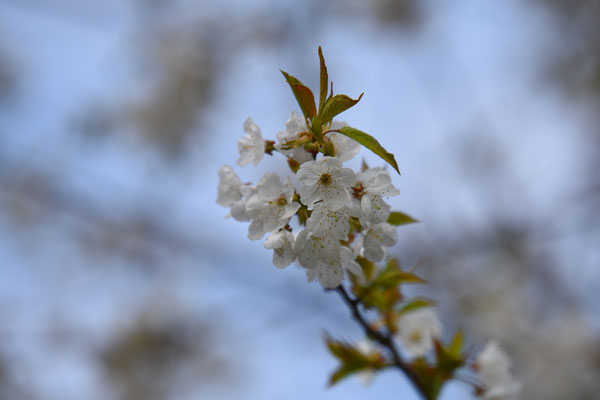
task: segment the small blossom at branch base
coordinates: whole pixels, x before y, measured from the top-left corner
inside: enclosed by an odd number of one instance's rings
[[[243,126],[244,130],[247,134],[238,141],[238,149],[240,156],[237,161],[238,166],[244,166],[251,163],[256,166],[263,159],[265,150],[265,143],[259,127],[255,124],[251,118],[249,117],[245,122]]]
[[[398,337],[403,347],[407,353],[414,357],[424,357],[434,346],[434,339],[441,338],[441,324],[435,311],[431,307],[410,312],[401,316],[397,323],[398,333]]]
[[[290,232],[284,229],[283,229],[268,236],[264,244],[265,248],[274,250],[273,257],[273,262],[276,267],[281,268],[287,267],[296,257],[295,249],[294,248],[295,242],[294,235]]]
[[[317,202],[321,202],[334,212],[350,202],[351,198],[348,189],[353,186],[356,181],[356,177],[352,169],[342,167],[341,161],[334,157],[330,157],[326,156],[318,160],[305,163],[301,166],[297,173],[297,177],[303,184],[300,193],[301,200],[311,211]]]
[[[294,189],[288,177],[283,185],[279,176],[273,173],[266,173],[256,186],[256,192],[250,197],[246,203],[246,213],[252,221],[249,228],[248,237],[252,240],[257,240],[262,238],[264,234],[284,227],[292,216],[297,212],[301,205],[293,201]]]
[[[496,341],[488,342],[477,358],[476,361],[476,370],[483,386],[481,398],[490,400],[503,400],[516,399],[521,389],[521,384],[515,380],[510,371],[511,365],[509,358]]]

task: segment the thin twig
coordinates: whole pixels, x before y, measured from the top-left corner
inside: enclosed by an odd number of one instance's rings
[[[393,365],[404,373],[421,397],[425,400],[431,400],[428,395],[424,387],[418,377],[406,362],[402,358],[390,334],[385,334],[373,328],[367,321],[360,311],[359,306],[361,303],[359,298],[353,299],[348,293],[342,285],[335,289],[340,295],[344,301],[350,308],[353,317],[362,327],[366,335],[380,344],[388,350],[391,356]]]

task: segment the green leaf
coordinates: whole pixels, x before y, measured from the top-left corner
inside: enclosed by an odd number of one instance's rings
[[[464,361],[463,357],[459,354],[453,354],[447,349],[437,340],[435,340],[435,349],[437,357],[437,362],[438,370],[444,380],[451,379],[454,373],[454,371],[464,365]]]
[[[414,223],[415,223],[419,221],[406,214],[401,212],[391,212],[387,222],[388,223],[392,225],[397,226]]]
[[[385,364],[385,360],[378,351],[370,354],[364,354],[352,345],[344,342],[334,340],[330,338],[326,338],[327,345],[332,354],[340,361],[341,365],[334,372],[330,378],[329,385],[332,386],[336,383],[352,374],[369,369],[375,370],[383,368]]]
[[[427,281],[412,273],[404,271],[393,271],[395,272],[383,273],[377,280],[380,285],[385,288],[392,287],[402,284],[414,283],[417,284],[423,284],[427,283]]]
[[[375,281],[374,284],[384,289],[394,287],[400,284],[413,283],[427,283],[427,281],[420,277],[412,273],[401,270],[400,266],[396,258],[392,258],[387,262],[386,267],[380,274]]]
[[[377,270],[377,266],[371,261],[359,255],[356,259],[357,263],[361,266],[363,273],[366,279],[368,280],[372,279],[374,275]]]
[[[311,130],[319,143],[323,143],[323,140],[322,125],[320,117],[316,115],[312,118],[311,125]]]
[[[328,89],[328,73],[323,54],[321,46],[319,46],[318,50],[320,61],[320,90],[319,113],[320,116],[321,111],[325,103],[327,95]]]
[[[394,155],[388,152],[381,146],[377,140],[368,134],[357,129],[350,127],[344,127],[339,130],[339,132],[353,139],[364,146],[372,151],[388,163],[400,174]]]
[[[408,301],[398,312],[398,314],[403,314],[417,310],[417,309],[431,307],[435,305],[435,303],[431,300],[423,298],[415,298],[415,299]]]
[[[296,78],[290,75],[286,71],[280,70],[286,79],[287,83],[289,84],[300,107],[305,117],[310,121],[312,121],[312,118],[317,114],[314,96],[311,90],[303,84]]]
[[[320,110],[320,115],[324,124],[328,123],[330,121],[337,115],[345,111],[353,106],[360,101],[364,93],[362,93],[359,98],[355,100],[345,95],[336,95],[328,99]]]
[[[455,335],[453,339],[448,348],[448,353],[453,356],[456,357],[460,357],[463,348],[464,342],[464,335],[460,329]]]

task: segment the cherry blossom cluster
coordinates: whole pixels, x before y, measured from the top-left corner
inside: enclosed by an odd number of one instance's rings
[[[288,158],[288,163],[298,167],[294,182],[289,176],[283,182],[276,173],[266,173],[256,185],[244,184],[231,166],[225,165],[219,169],[218,204],[230,208],[230,216],[239,221],[249,221],[248,239],[259,240],[267,235],[263,246],[273,250],[273,264],[282,269],[295,261],[306,270],[309,280],[318,280],[324,288],[335,288],[343,282],[345,269],[359,275],[362,271],[356,261],[358,255],[375,263],[384,259],[388,248],[396,243],[397,237],[396,228],[387,222],[391,210],[384,198],[399,195],[399,190],[392,184],[390,174],[383,168],[364,168],[359,173],[343,166],[343,162],[351,160],[360,150],[359,143],[333,130],[345,124],[335,122],[331,123],[332,132],[324,134],[324,140],[331,148],[331,156],[318,157],[303,146],[311,136],[304,119],[293,111],[286,124],[286,129],[278,133],[276,142],[265,141],[258,126],[249,118],[244,124],[245,134],[238,143],[239,157],[236,164],[243,166],[252,163],[257,166],[268,148],[279,152]],[[299,221],[291,221],[296,215]]]
[[[355,373],[364,381],[370,381],[375,372],[388,368],[397,368],[402,371],[424,399],[436,399],[445,383],[468,365],[462,332],[458,331],[448,343],[443,340],[442,325],[430,300],[422,298],[407,298],[402,285],[427,282],[413,272],[402,269],[397,258],[387,257],[389,248],[397,242],[396,226],[417,222],[405,213],[392,211],[386,199],[400,194],[386,168],[370,167],[363,161],[359,172],[344,166],[345,162],[352,160],[363,145],[400,173],[395,158],[372,136],[333,118],[358,103],[362,95],[355,100],[345,95],[334,95],[332,85],[330,92],[327,69],[322,51],[319,47],[321,74],[318,104],[311,90],[294,77],[282,71],[302,111],[302,115],[292,111],[283,131],[276,134],[276,140],[265,140],[259,128],[250,117],[243,123],[245,134],[238,142],[238,166],[258,165],[266,154],[280,153],[285,158],[292,173],[283,180],[278,173],[268,172],[255,184],[243,183],[232,166],[224,165],[218,171],[219,178],[217,203],[229,209],[229,215],[236,220],[249,222],[248,239],[264,241],[264,247],[273,251],[273,265],[282,269],[295,262],[305,270],[309,281],[318,281],[325,289],[338,292],[351,309],[353,318],[362,326],[366,338],[354,344],[327,338],[327,346],[341,364],[331,377],[330,385],[350,375]],[[496,342],[489,342],[470,366],[478,381],[472,383],[477,395],[485,399],[515,399],[521,387],[511,374],[509,359]]]
[[[369,168],[363,164],[362,170],[357,172],[342,165],[357,155],[361,147],[359,143],[335,131],[324,134],[324,139],[331,147],[333,156],[319,156],[308,146],[310,133],[302,117],[293,111],[286,124],[286,129],[277,134],[277,141],[264,140],[259,127],[249,117],[244,124],[245,135],[238,142],[239,157],[237,161],[238,166],[258,165],[266,153],[277,151],[286,157],[292,170],[296,172],[295,179],[288,177],[283,181],[276,173],[267,173],[254,185],[242,182],[232,166],[224,165],[219,169],[218,204],[230,208],[230,216],[239,221],[249,222],[248,239],[261,240],[266,236],[263,247],[273,250],[273,264],[279,268],[285,268],[295,261],[304,268],[310,281],[318,280],[325,289],[332,289],[341,285],[348,270],[357,279],[366,280],[357,257],[377,264],[386,258],[388,248],[397,242],[396,227],[387,222],[391,212],[390,206],[384,199],[401,193],[392,183],[390,174],[381,167]],[[433,307],[425,307],[402,315],[396,322],[395,338],[407,356],[412,359],[427,357],[442,337],[442,325]],[[477,389],[483,399],[512,399],[520,392],[520,385],[510,373],[510,360],[496,342],[489,342],[477,357],[474,368],[481,382]],[[356,349],[367,357],[385,359],[380,349],[371,340],[365,339],[356,343]],[[371,381],[377,369],[365,368],[357,375],[365,384]],[[330,126],[335,129],[345,125],[334,121]]]

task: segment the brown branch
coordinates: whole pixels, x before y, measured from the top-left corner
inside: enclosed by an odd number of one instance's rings
[[[405,361],[400,354],[390,333],[385,334],[378,330],[373,328],[367,321],[360,311],[359,306],[361,302],[359,298],[352,299],[342,284],[334,290],[339,293],[342,298],[351,310],[352,316],[362,327],[366,335],[374,340],[387,349],[392,358],[392,365],[402,371],[411,383],[415,389],[424,400],[432,400],[416,374]]]

